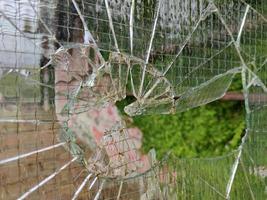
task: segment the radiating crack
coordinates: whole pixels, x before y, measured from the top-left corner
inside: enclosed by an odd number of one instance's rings
[[[60,143],[5,159],[0,160],[0,165],[25,159],[33,155],[47,152],[63,145],[71,154],[73,159],[56,170],[22,195],[19,199],[24,199],[54,178],[72,163],[77,161],[88,174],[73,194],[73,199],[78,198],[88,183],[87,192],[94,194],[94,200],[101,199],[101,193],[113,183],[119,183],[113,189],[116,199],[124,198],[127,192],[123,190],[135,180],[135,184],[143,188],[137,190],[143,200],[171,198],[176,195],[182,199],[190,195],[210,195],[211,200],[217,197],[229,199],[240,192],[236,188],[239,180],[243,180],[249,188],[249,193],[252,199],[261,198],[254,183],[256,175],[246,170],[248,168],[266,167],[266,160],[257,164],[257,156],[253,151],[263,150],[265,144],[258,140],[259,134],[253,129],[266,129],[265,112],[266,102],[260,98],[267,93],[266,78],[266,29],[267,25],[266,12],[267,8],[263,1],[252,2],[243,0],[235,1],[195,0],[186,1],[180,0],[157,0],[145,2],[138,0],[115,1],[111,0],[80,1],[72,0],[66,3],[60,0],[54,1],[54,8],[49,0],[35,7],[30,0],[19,0],[14,4],[18,12],[25,3],[31,7],[36,16],[37,23],[33,17],[31,23],[45,28],[44,33],[27,31],[27,13],[17,16],[5,10],[0,2],[0,18],[3,22],[0,29],[3,44],[0,45],[0,81],[14,74],[20,74],[20,69],[37,68],[22,79],[36,87],[40,86],[54,91],[55,113],[61,126],[61,135],[58,139]],[[225,94],[237,74],[241,74],[247,119],[247,128],[238,150],[221,158],[211,158],[209,162],[212,168],[209,172],[205,172],[206,163],[200,159],[177,160],[169,157],[161,162],[157,162],[155,152],[148,155],[148,161],[144,160],[129,132],[122,117],[102,135],[96,130],[94,136],[88,131],[90,115],[105,108],[112,113],[107,107],[132,95],[136,100],[125,107],[125,111],[129,116],[149,114],[167,114],[180,112],[218,100]],[[40,82],[37,74],[54,66],[55,79],[53,84]],[[43,120],[19,119],[0,119],[0,122],[17,123],[35,123]],[[58,19],[51,19],[47,16],[41,16],[39,11],[45,8],[58,15]],[[29,62],[30,57],[46,60],[43,65]],[[21,44],[26,41],[31,42],[36,49],[28,49]],[[33,36],[48,34],[48,39],[40,41]],[[3,26],[14,29],[14,33],[6,33]],[[16,59],[12,66],[1,61]],[[5,37],[13,37],[15,45],[11,44]],[[258,99],[251,100],[255,91],[259,93]],[[20,27],[25,14],[25,30]],[[219,160],[225,161],[223,167],[218,164]],[[248,152],[249,157],[248,162],[243,151]],[[242,166],[244,177],[238,174]],[[261,109],[255,112],[254,103]],[[21,101],[16,95],[17,107]],[[17,89],[22,87],[16,82]],[[7,88],[7,82],[2,86]],[[187,188],[190,182],[192,188]],[[2,97],[0,89],[0,102]]]

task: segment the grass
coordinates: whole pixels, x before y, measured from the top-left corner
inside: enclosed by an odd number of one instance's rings
[[[32,101],[35,99],[40,97],[40,89],[39,84],[36,83],[39,82],[39,76],[35,75],[36,76],[30,76],[29,78],[35,81],[30,81],[30,80],[16,73],[11,73],[9,74],[4,76],[0,81],[0,92],[4,97],[9,98],[15,98],[19,97],[22,99],[27,99],[27,101]]]

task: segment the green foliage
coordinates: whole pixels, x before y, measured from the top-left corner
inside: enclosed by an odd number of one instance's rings
[[[152,148],[156,148],[158,158],[162,158],[167,151],[171,150],[173,154],[179,157],[204,157],[220,155],[230,151],[238,146],[245,127],[244,118],[243,105],[239,102],[232,102],[218,101],[208,105],[189,110],[189,111],[172,115],[157,115],[137,116],[133,118],[133,124],[141,129],[143,133],[143,148],[144,152],[148,152]],[[124,101],[117,104],[121,111],[123,107],[132,100],[129,98]]]
[[[30,76],[30,79],[21,76],[16,73],[11,73],[7,75],[4,75],[0,80],[0,94],[1,94],[5,97],[9,98],[13,98],[17,97],[24,98],[28,100],[32,99],[33,100],[39,97],[40,95],[40,90],[38,82],[39,84],[39,76],[35,75],[36,76]]]

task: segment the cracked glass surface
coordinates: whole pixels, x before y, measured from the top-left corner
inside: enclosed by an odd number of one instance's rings
[[[18,185],[11,195],[12,187],[1,185],[3,199],[9,198],[44,197],[38,190],[47,191],[46,186],[73,164],[81,168],[81,174],[75,171],[75,178],[68,180],[73,186],[67,198],[75,199],[82,195],[90,199],[156,199],[266,199],[267,193],[266,127],[267,39],[267,8],[265,0],[252,1],[246,0],[157,0],[145,2],[140,0],[115,1],[111,0],[55,0],[25,0],[15,1],[0,1],[0,81],[1,123],[13,123],[17,126],[6,128],[8,133],[15,132],[19,145],[7,148],[1,143],[0,169],[7,174],[12,173],[5,169],[15,161],[19,175]],[[128,115],[165,114],[180,112],[218,100],[225,95],[233,79],[237,74],[241,74],[246,113],[246,131],[238,149],[227,155],[208,159],[178,159],[169,154],[161,161],[156,160],[155,151],[151,150],[146,161],[142,161],[138,140],[132,139],[123,118],[119,116],[114,104],[130,95],[134,97],[135,101],[123,109]],[[66,158],[64,163],[54,163],[53,168],[46,175],[39,175],[37,166],[36,172],[37,182],[20,185],[26,179],[22,173],[30,156],[37,155],[36,163],[46,160],[40,156],[52,150],[55,156],[58,148],[62,148]],[[51,129],[58,129],[56,134],[50,135],[52,142],[48,145],[38,142],[38,132],[28,142],[24,132],[34,132],[47,123]],[[106,111],[114,116],[98,122],[90,122],[97,115],[100,119]],[[51,113],[42,114],[38,106],[40,102],[45,108],[52,107]],[[15,182],[10,180],[3,175],[2,178],[7,185]],[[33,124],[34,130],[28,131],[25,123]],[[10,138],[5,134],[0,134],[2,142]],[[96,132],[92,126],[93,123],[100,123]],[[59,198],[58,194],[51,192],[52,198]],[[75,182],[77,177],[82,178]]]

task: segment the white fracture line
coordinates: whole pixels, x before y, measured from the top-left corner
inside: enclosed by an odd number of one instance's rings
[[[243,66],[241,76],[242,74],[242,83],[244,92],[244,96],[246,100],[245,103],[245,108],[247,113],[250,113],[250,109],[248,101],[247,102],[248,96],[248,90],[246,80],[246,71],[247,71],[253,75],[257,77],[257,75],[248,67],[246,62],[241,54],[240,47],[234,39],[233,35],[221,14],[217,8],[217,14],[220,20],[224,26],[226,30],[231,38],[231,39],[234,43],[235,48],[241,62]],[[265,91],[263,92],[267,92],[267,88],[260,78],[258,76],[258,80],[257,84]]]
[[[72,0],[72,2],[82,22],[84,30],[84,42],[85,44],[89,44],[91,42],[95,44],[96,44],[94,39],[92,35],[89,30],[84,18],[80,10],[78,5],[75,0]]]
[[[160,7],[161,9],[161,4],[162,0],[159,0],[159,5],[158,3],[157,11],[154,23],[152,32],[150,41],[148,49],[146,58],[145,63],[143,70],[141,82],[139,90],[139,95],[141,96],[142,91],[145,77],[146,68],[149,61],[150,54],[151,50],[155,35],[157,23],[159,15]]]
[[[12,119],[0,119],[0,123],[28,123],[39,124],[40,122],[40,120],[26,120]]]
[[[53,33],[52,32],[46,24],[42,19],[37,11],[31,1],[32,0],[28,0],[29,5],[30,5],[34,12],[37,16],[42,24],[50,35],[51,36],[53,37]]]
[[[207,181],[202,178],[203,177],[198,176],[201,181],[202,181],[209,187],[224,199],[225,199],[225,196],[213,186],[207,182]]]
[[[102,181],[104,182],[102,182],[98,191],[94,199],[94,200],[98,200],[100,196],[102,190],[105,183],[105,180]]]
[[[86,184],[89,180],[92,175],[93,174],[89,174],[84,180],[80,186],[79,186],[78,190],[77,190],[72,198],[72,200],[75,200],[78,196]]]
[[[24,154],[9,158],[5,159],[0,161],[0,165],[2,165],[10,162],[15,161],[19,159],[25,158],[35,154],[50,150],[64,145],[65,144],[67,143],[63,142],[61,143],[47,147],[43,148],[44,149],[39,149],[35,151],[34,151]]]
[[[33,187],[25,193],[20,197],[16,200],[22,200],[24,199],[29,195],[36,190],[41,187],[52,179],[58,174],[66,168],[73,162],[78,159],[78,157],[74,157],[73,159],[64,165],[59,169],[54,172],[54,173],[49,176]]]
[[[163,75],[164,77],[172,66],[183,51],[187,44],[190,40],[195,32],[202,21],[201,17],[196,24],[192,31],[187,37],[181,47],[179,51],[174,58],[167,67],[163,73],[162,77]],[[159,77],[157,80],[151,88],[145,95],[145,98],[147,98],[154,90],[160,82],[161,80]]]
[[[97,179],[97,177],[95,177],[95,178],[89,187],[89,190],[92,189],[92,188],[95,183]]]
[[[32,8],[34,12],[38,18],[41,23],[45,28],[50,35],[53,40],[58,43],[61,47],[63,46],[56,38],[53,33],[49,28],[45,22],[43,20],[39,14],[30,0],[28,0],[28,2]]]
[[[119,51],[120,53],[119,49],[115,33],[113,24],[112,17],[110,11],[109,5],[108,4],[108,0],[105,0],[105,4],[106,8],[109,21],[109,25],[112,32],[113,37],[115,45],[115,47],[118,53]]]
[[[158,19],[159,15],[160,7],[161,9],[161,4],[162,0],[159,1],[159,2],[157,11],[155,19],[153,26],[152,32],[149,45],[146,58],[145,63],[147,64],[149,60],[150,54],[152,47],[152,45],[154,40],[156,29]]]
[[[253,7],[251,6],[253,5],[249,5],[246,1],[242,0],[240,0],[241,2],[245,4],[250,6],[252,10],[258,14],[265,22],[267,22],[267,18]]]
[[[27,120],[13,119],[0,119],[0,123],[30,123],[39,125],[40,124],[44,124],[51,123],[60,122],[57,120],[39,120],[31,119]]]
[[[248,129],[247,131],[246,129],[246,134],[243,136],[241,145],[239,146],[238,151],[239,151],[235,161],[232,167],[231,173],[232,172],[226,188],[226,199],[228,200],[230,199],[230,195],[231,191],[235,176],[236,176],[236,174],[240,161],[242,153],[243,148],[244,146],[249,133]]]
[[[121,181],[118,193],[117,198],[117,200],[119,200],[121,195],[122,188],[123,184],[123,181]]]
[[[241,36],[243,31],[243,30],[247,17],[248,12],[250,8],[250,7],[251,6],[247,5],[245,13],[242,21],[240,29],[238,35],[236,42],[239,47],[240,45]]]
[[[130,43],[131,55],[133,55],[133,21],[135,4],[135,0],[132,0],[130,15],[130,23],[129,21],[130,25]]]

